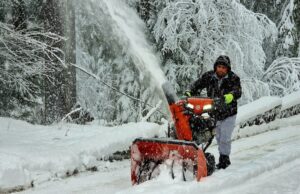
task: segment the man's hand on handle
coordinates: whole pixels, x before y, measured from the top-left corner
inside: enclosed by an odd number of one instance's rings
[[[185,91],[184,94],[186,97],[191,97],[192,96],[190,91]]]
[[[225,94],[224,96],[225,102],[226,104],[230,104],[233,100],[234,98],[233,94],[229,93],[230,94]]]

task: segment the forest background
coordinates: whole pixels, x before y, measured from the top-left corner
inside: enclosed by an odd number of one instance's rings
[[[129,44],[125,36],[117,28],[107,9],[105,1],[99,0],[82,1],[78,0],[11,0],[0,2],[0,116],[22,119],[33,123],[48,124],[60,121],[73,111],[73,121],[84,123],[93,119],[104,125],[116,125],[124,123],[140,121],[161,100],[160,89],[151,76],[136,64],[142,62],[135,60],[128,48]],[[139,15],[143,22],[143,31],[152,47],[152,51],[158,56],[160,65],[167,79],[175,89],[178,95],[182,95],[189,85],[206,71],[211,69],[216,58],[221,54],[226,54],[231,58],[233,71],[241,77],[243,92],[239,105],[247,104],[263,96],[283,96],[300,89],[300,0],[273,0],[267,1],[249,0],[127,0],[125,1]],[[157,111],[147,120],[157,122],[165,115]],[[80,67],[98,77],[98,79],[75,67]],[[136,101],[118,92],[119,91],[134,97]],[[124,19],[130,22],[133,19],[129,17]],[[167,112],[166,108],[162,107],[162,112]]]

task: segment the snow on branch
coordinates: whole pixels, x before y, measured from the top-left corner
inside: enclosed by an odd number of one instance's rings
[[[269,67],[265,72],[263,76],[263,81],[264,81],[269,84],[271,90],[271,94],[274,95],[283,96],[292,93],[292,92],[300,90],[300,58],[293,58],[281,57],[283,58],[276,59]]]
[[[241,105],[247,104],[256,100],[263,96],[270,96],[270,92],[269,85],[266,83],[257,79],[253,78],[243,78],[245,79],[241,79],[241,83],[243,90],[243,94],[241,100],[240,98]]]
[[[45,40],[51,40],[52,43],[63,41],[63,38],[55,34],[47,32],[42,32],[35,30],[29,30],[15,31],[11,25],[0,22],[0,83],[9,88],[20,93],[21,96],[27,96],[29,99],[33,97],[33,93],[37,90],[36,82],[31,78],[35,76],[44,76],[49,80],[53,79],[46,73],[56,71],[65,66],[63,59],[63,51],[55,47],[50,46]]]
[[[133,100],[137,101],[146,105],[154,109],[154,112],[156,112],[156,111],[160,113],[165,116],[166,116],[166,114],[160,111],[157,106],[155,107],[145,102],[138,98],[132,96],[126,93],[121,91],[114,87],[108,84],[104,81],[99,78],[100,77],[96,75],[81,67],[75,64],[71,64],[75,67],[84,73],[92,77],[103,84],[104,85],[117,92]],[[153,113],[150,113],[152,114],[148,117],[150,117]]]
[[[75,113],[80,111],[84,108],[81,107],[77,108],[73,110],[67,114],[62,118],[60,122],[62,122],[66,120],[67,118],[71,121],[72,120],[71,116],[74,112]]]
[[[178,71],[176,76],[181,77],[182,73],[192,75],[193,80],[198,74],[203,65],[205,71],[211,69],[213,63],[219,54],[227,54],[232,60],[233,70],[242,76],[260,78],[263,73],[266,57],[263,48],[263,43],[264,39],[270,37],[274,40],[277,35],[277,30],[276,26],[269,18],[262,14],[257,14],[247,9],[237,1],[222,0],[218,1],[188,0],[181,0],[180,3],[175,1],[166,1],[166,6],[162,10],[159,15],[153,31],[156,42],[162,45],[161,51],[163,55],[171,56],[175,63],[184,66],[194,64],[199,67],[187,69],[186,72]]]
[[[146,116],[141,119],[142,122],[146,122],[150,117],[150,116],[156,112],[157,110],[158,112],[158,110],[161,106],[162,105],[162,101],[159,101],[157,105],[148,112]]]

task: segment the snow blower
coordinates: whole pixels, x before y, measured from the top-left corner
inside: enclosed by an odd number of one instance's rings
[[[197,182],[203,177],[207,176],[213,173],[215,169],[215,157],[209,153],[206,153],[206,150],[211,143],[214,137],[214,130],[216,122],[214,117],[215,113],[223,102],[219,99],[215,99],[196,97],[185,98],[178,100],[176,95],[169,83],[165,83],[162,87],[168,102],[170,111],[174,122],[173,126],[168,128],[168,137],[164,138],[138,138],[133,141],[131,148],[131,180],[133,185],[138,184],[156,177],[160,172],[159,166],[164,163],[168,162],[170,165],[170,173],[172,178],[176,178],[173,169],[175,164],[179,165],[181,169],[181,176],[184,181],[189,177],[196,178]]]

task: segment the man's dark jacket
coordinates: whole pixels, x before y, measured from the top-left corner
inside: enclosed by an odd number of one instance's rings
[[[237,101],[241,96],[242,90],[240,82],[240,79],[234,72],[230,71],[228,73],[222,80],[220,85],[219,87],[219,82],[217,77],[214,71],[209,71],[205,73],[197,80],[190,86],[190,91],[193,96],[197,95],[199,91],[205,88],[207,89],[207,93],[208,97],[213,98],[223,98],[224,95],[229,93],[233,94],[234,99],[233,100],[230,104],[225,105],[224,110],[219,111],[217,118],[219,120],[223,120],[230,116],[237,114]]]

